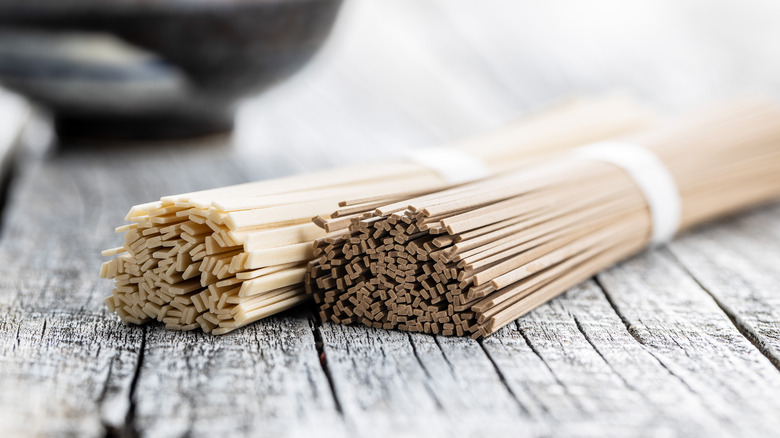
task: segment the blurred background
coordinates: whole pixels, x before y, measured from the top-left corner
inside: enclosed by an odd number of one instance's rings
[[[385,386],[383,378],[426,393],[427,370],[410,341],[404,347],[358,331],[312,331],[307,309],[218,338],[194,332],[176,333],[154,326],[139,330],[119,324],[103,303],[111,287],[98,277],[102,250],[122,244],[113,227],[120,226],[129,207],[168,195],[287,175],[369,160],[385,159],[399,150],[446,144],[493,128],[537,109],[577,96],[622,90],[665,112],[682,111],[739,93],[757,93],[780,99],[780,3],[776,0],[512,0],[0,0],[0,84],[33,97],[65,135],[47,153],[15,161],[14,172],[0,175],[0,435],[108,436],[215,436],[257,433],[272,435],[307,417],[316,434],[329,432],[330,420],[363,422],[371,434],[376,418],[414,417],[427,425],[436,394],[419,407],[403,386]],[[612,279],[633,279],[613,290],[631,312],[631,328],[596,287],[587,286],[578,297],[524,323],[557,367],[555,372],[525,338],[496,357],[518,380],[506,380],[475,342],[460,351],[455,339],[444,346],[464,366],[455,372],[436,341],[423,343],[443,382],[454,382],[446,418],[454,418],[486,399],[476,414],[488,412],[507,399],[513,412],[540,390],[541,402],[529,402],[532,417],[578,419],[567,424],[573,435],[588,434],[586,427],[611,416],[617,425],[642,424],[632,431],[662,434],[668,429],[651,429],[664,413],[695,414],[690,431],[703,424],[714,430],[744,416],[743,424],[751,423],[773,408],[750,391],[777,388],[773,366],[731,324],[770,347],[777,344],[776,241],[779,208],[774,206],[700,233],[673,250],[638,260]],[[13,125],[24,119],[0,102],[0,171],[8,161]],[[618,337],[594,338],[621,359],[615,373],[579,325],[579,316],[588,331],[605,321]],[[676,254],[691,262],[735,313],[724,314],[702,285],[688,277]],[[327,346],[337,385],[356,400],[339,408],[316,336]],[[47,123],[37,123],[24,144],[45,144]],[[577,341],[567,346],[548,341],[547,330],[559,330]],[[460,381],[485,386],[484,398],[474,397]],[[349,337],[338,333],[354,333],[355,350],[334,345]],[[649,344],[635,344],[634,323]],[[362,391],[366,381],[384,389],[376,393]],[[556,383],[558,369],[574,391]],[[601,406],[616,406],[627,415],[615,415]],[[759,426],[775,425],[771,414]],[[631,286],[646,281],[657,289]],[[364,362],[349,362],[354,353]]]
[[[301,170],[318,168],[353,159],[360,161],[385,155],[388,150],[439,144],[474,134],[534,109],[572,96],[622,90],[667,110],[684,109],[736,93],[755,92],[777,96],[780,91],[780,26],[780,4],[771,0],[727,1],[684,0],[515,2],[450,0],[398,0],[386,2],[368,0],[206,1],[73,0],[66,2],[0,0],[0,81],[55,108],[82,99],[97,107],[77,115],[87,128],[121,137],[144,131],[146,126],[176,124],[154,110],[167,105],[191,118],[174,138],[228,131],[234,108],[238,113],[230,142],[239,154],[260,155],[266,163],[279,153],[299,161]],[[117,129],[104,109],[125,105],[136,119],[130,129]],[[85,74],[83,65],[35,65],[35,57],[54,55],[86,60],[88,81],[74,75]],[[111,35],[115,43],[134,42],[120,56],[102,43],[81,41],[93,33]],[[48,89],[67,69],[72,92],[51,97]],[[20,86],[19,76],[45,70],[47,80]],[[122,91],[105,85],[117,80],[144,82],[141,87]],[[75,33],[63,30],[74,26],[89,29]],[[320,52],[300,71],[311,55]],[[336,16],[330,38],[325,38]],[[156,130],[144,137],[156,138]],[[138,111],[151,115],[138,118]]]
[[[755,92],[780,97],[780,3],[769,0],[644,0],[627,2],[616,0],[576,1],[572,0],[534,1],[400,0],[394,1],[346,0],[329,42],[311,66],[287,83],[247,102],[239,113],[235,142],[243,150],[279,151],[305,161],[304,168],[332,163],[330,150],[349,147],[363,159],[374,158],[393,148],[440,144],[476,134],[526,112],[572,96],[622,90],[664,110],[679,111],[738,93]]]

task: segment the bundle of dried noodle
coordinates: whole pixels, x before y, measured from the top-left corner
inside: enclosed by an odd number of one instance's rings
[[[400,191],[411,195],[448,187],[449,183],[437,172],[412,162],[400,161],[360,166],[166,197],[158,201],[133,207],[125,218],[131,223],[116,229],[124,234],[124,244],[103,254],[117,256],[102,266],[101,277],[114,279],[113,293],[105,303],[126,322],[137,324],[157,320],[172,329],[187,330],[198,328],[219,335],[308,300],[303,285],[307,262],[313,258],[312,241],[327,234],[310,219],[331,212],[342,198],[362,198],[362,206],[385,204],[387,196]],[[509,125],[492,134],[455,146],[460,150],[485,162],[492,171],[503,171],[531,159],[581,143],[633,131],[648,124],[651,118],[649,112],[630,101],[617,96],[591,100],[575,101]],[[346,208],[331,216],[325,228],[331,231],[347,227],[355,215],[351,208]]]
[[[636,180],[621,166],[575,154],[564,154],[523,168],[457,187],[416,196],[387,197],[384,204],[345,202],[353,212],[363,212],[342,232],[315,241],[315,260],[310,263],[306,281],[308,292],[314,295],[322,319],[342,324],[359,323],[380,328],[452,335],[486,336],[585,279],[646,247],[655,231],[646,192],[640,191]],[[680,206],[676,227],[683,229],[780,196],[780,110],[770,103],[750,100],[730,103],[624,139],[627,148],[640,146],[666,170]],[[652,163],[641,162],[637,172]]]

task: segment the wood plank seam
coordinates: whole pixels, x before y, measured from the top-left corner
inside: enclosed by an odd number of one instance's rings
[[[333,399],[336,411],[342,417],[344,417],[344,413],[341,402],[336,391],[335,382],[327,363],[327,355],[325,351],[323,338],[320,329],[322,323],[316,315],[312,314],[309,317],[310,328],[315,341],[315,347],[317,354],[317,359],[323,373],[328,383],[331,395]]]
[[[641,348],[657,361],[660,366],[670,373],[669,374],[679,380],[688,391],[698,396],[697,392],[680,376],[668,367],[645,343],[637,333],[634,327],[620,311],[607,289],[599,279],[599,275],[595,275],[593,280],[605,297],[608,303],[626,328],[626,330],[631,336],[641,347]]]
[[[407,338],[410,345],[412,349],[412,352],[420,367],[423,371],[425,375],[429,380],[433,377],[420,356],[416,346],[412,338],[412,333],[407,333]],[[424,386],[429,395],[434,402],[436,407],[438,411],[445,412],[444,406],[435,391],[430,387],[430,382],[425,381]]]
[[[484,345],[482,340],[475,341],[479,344],[481,350],[485,355],[491,364],[495,371],[498,377],[500,382],[506,387],[506,389],[512,398],[524,414],[531,415],[531,411],[528,407],[523,404],[517,395],[508,383],[506,377],[497,364],[494,359]]]
[[[622,374],[618,372],[597,347],[591,338],[591,336],[586,332],[577,316],[572,314],[572,318],[577,329],[582,335],[586,341],[604,362],[614,375],[616,375],[623,384],[630,390],[635,393],[641,398],[650,404],[651,400],[645,394],[633,385],[628,382]]]
[[[140,436],[139,428],[135,421],[136,406],[135,393],[139,379],[143,362],[146,345],[147,327],[141,327],[142,332],[138,352],[128,393],[128,408],[123,422],[118,425],[113,425],[101,418],[101,423],[106,430],[106,437],[136,437]],[[108,385],[111,375],[110,371],[113,367],[113,360],[105,384]],[[106,388],[100,398],[105,396]],[[99,403],[102,404],[102,399]]]
[[[548,370],[555,381],[569,398],[574,406],[578,409],[582,411],[584,408],[578,399],[574,397],[567,385],[563,382],[534,344],[531,341],[525,329],[519,325],[517,319],[514,323],[515,328],[521,336],[527,345],[531,350],[540,360]]]
[[[412,332],[407,333],[407,338],[410,345],[415,358],[426,376],[431,379],[432,375],[428,369],[425,365],[420,356],[416,346],[412,338]]]
[[[679,258],[672,249],[665,246],[662,250],[705,292],[710,296],[718,307],[723,311],[734,326],[748,341],[780,371],[780,355],[762,341],[759,335],[750,324],[740,319],[733,310],[728,307],[716,294],[703,284],[700,280]]]
[[[716,417],[723,413],[718,411],[719,408],[723,409],[724,405],[719,405],[717,399],[713,399],[706,391],[711,382],[705,383],[699,381],[697,371],[690,375],[690,370],[686,370],[684,365],[679,371],[674,370],[680,365],[680,357],[675,358],[673,354],[668,357],[664,353],[656,351],[659,347],[651,342],[647,343],[620,310],[612,291],[601,282],[601,276],[609,277],[613,271],[618,271],[622,269],[619,264],[617,267],[600,274],[594,279],[610,306],[617,314],[628,332],[641,346],[652,357],[672,376],[681,382],[688,392],[695,396],[710,414]],[[696,356],[691,355],[695,350],[690,350],[689,346],[682,345],[674,335],[666,340],[673,342],[677,349],[683,353],[686,361],[698,360]],[[674,262],[668,257],[663,257],[664,253],[660,252],[661,258],[668,262]],[[704,372],[702,376],[706,379],[709,374]],[[690,280],[691,278],[685,271],[681,270]],[[716,304],[717,311],[724,312]],[[743,339],[743,334],[738,334],[739,339]],[[749,348],[754,348],[748,339]],[[725,426],[729,427],[735,425],[726,423]],[[756,424],[759,429],[765,426]],[[764,357],[760,353],[756,352],[759,357]],[[771,369],[775,370],[774,365],[770,365]],[[733,327],[729,321],[728,327]],[[708,295],[706,299],[711,299]]]
[[[455,373],[455,367],[448,357],[443,348],[440,341],[439,336],[434,336],[433,339],[434,343],[437,347],[441,353],[442,357],[452,373]]]

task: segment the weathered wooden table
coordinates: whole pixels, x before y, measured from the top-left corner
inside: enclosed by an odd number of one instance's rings
[[[780,92],[779,9],[775,2],[643,1],[470,2],[405,0],[389,2],[348,1],[332,43],[311,68],[288,83],[247,104],[234,137],[154,146],[70,145],[46,154],[22,153],[9,186],[0,242],[0,436],[367,436],[560,436],[768,436],[780,432],[780,204],[770,205],[687,233],[668,245],[640,255],[601,274],[483,341],[320,324],[309,309],[294,310],[221,337],[122,325],[102,304],[111,284],[97,278],[101,250],[120,242],[113,232],[129,206],[165,195],[388,156],[393,150],[441,143],[484,130],[542,103],[576,93],[626,88],[668,110],[686,107],[748,86],[768,94]]]

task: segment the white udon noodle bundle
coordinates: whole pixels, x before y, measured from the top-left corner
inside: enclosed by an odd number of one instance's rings
[[[116,257],[101,266],[101,277],[114,279],[113,294],[106,299],[106,305],[126,322],[137,324],[160,320],[169,329],[188,330],[199,328],[206,332],[221,334],[297,305],[311,298],[305,293],[303,282],[308,262],[314,257],[312,242],[327,232],[311,221],[312,217],[321,216],[329,220],[323,226],[330,232],[344,229],[363,212],[365,206],[385,204],[400,192],[409,196],[447,188],[453,184],[435,169],[437,162],[428,167],[407,159],[386,163],[361,165],[310,174],[164,197],[157,201],[132,207],[126,218],[131,223],[117,228],[117,232],[124,233],[124,245],[103,252]],[[467,154],[484,163],[491,172],[503,172],[548,154],[582,144],[628,133],[648,125],[653,118],[647,110],[629,100],[617,96],[576,101],[531,116],[492,133],[455,146],[454,150]],[[360,210],[345,208],[332,216],[328,215],[342,199],[363,199]]]

